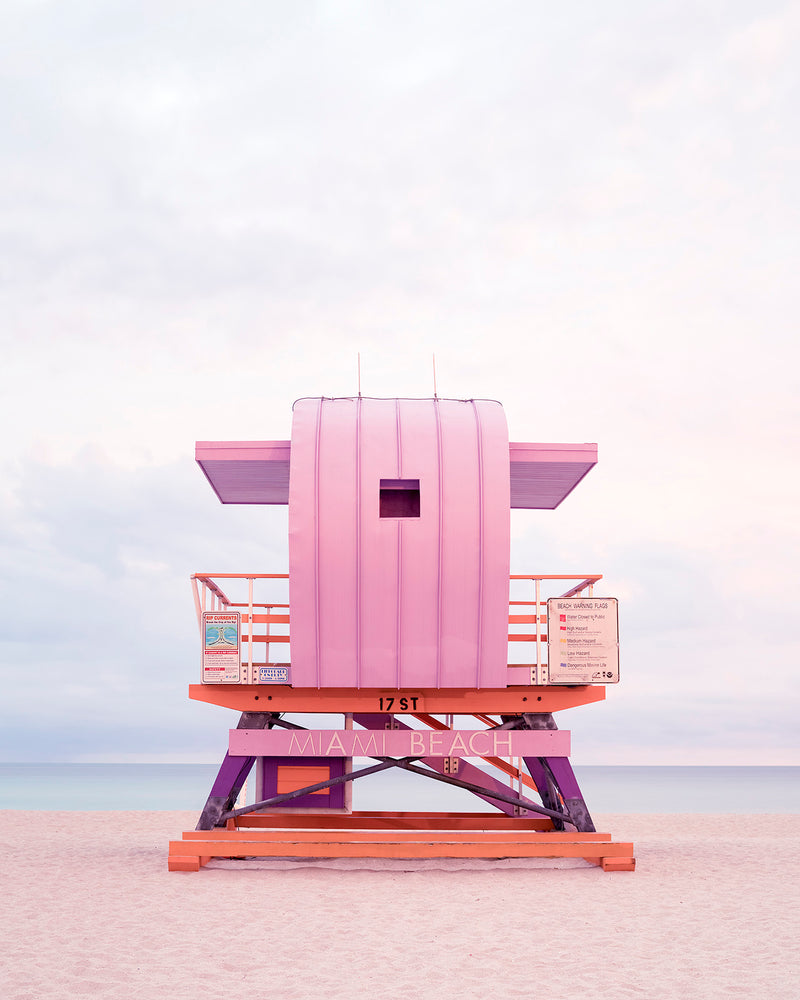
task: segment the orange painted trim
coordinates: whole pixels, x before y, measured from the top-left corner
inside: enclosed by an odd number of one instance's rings
[[[603,871],[607,872],[624,871],[635,871],[636,863],[634,857],[603,857],[600,861]]]
[[[196,856],[194,857],[181,856],[170,853],[168,860],[168,871],[175,871],[196,872],[200,870],[201,864],[201,858]]]
[[[515,766],[498,757],[483,756],[480,758],[496,767],[508,776],[521,781],[528,788],[533,791],[537,791],[536,785],[528,775],[519,771]],[[413,717],[437,731],[451,731],[447,724],[426,713],[412,713]],[[490,720],[484,724],[492,727],[496,724]],[[485,717],[478,720],[483,722]]]
[[[570,574],[510,574],[510,580],[528,580],[532,581],[539,580],[581,580],[583,585],[596,582],[603,578],[603,574],[587,574],[585,575],[572,573]],[[214,574],[214,576],[221,577],[225,574]]]
[[[290,642],[290,636],[283,634],[261,634],[252,636],[252,641],[267,642]],[[535,642],[537,638],[536,634],[528,633],[508,634],[508,642]],[[288,618],[288,616],[257,616],[253,615],[254,619],[257,623],[259,619],[279,623],[282,618]],[[540,634],[538,638],[543,642],[547,642],[547,634]],[[243,642],[250,641],[250,637],[246,634],[241,637]],[[246,624],[248,616],[244,615],[243,620]]]
[[[484,713],[473,713],[473,717],[478,721],[482,722],[488,727],[492,728],[499,725],[499,720],[495,720],[489,716]]]
[[[277,842],[261,842],[242,838],[235,840],[210,839],[201,841],[174,841],[169,844],[170,853],[183,852],[183,856],[196,856],[209,855],[222,858],[243,857],[353,857],[408,858],[456,857],[464,858],[549,857],[603,858],[604,868],[608,859],[621,858],[629,865],[633,854],[632,843],[592,842],[580,839],[581,835],[574,835],[571,842],[550,839],[547,834],[540,834],[536,842],[522,842],[508,838],[502,842],[478,840],[441,842],[419,840],[414,842],[379,842],[359,843],[325,840],[294,842],[290,838]]]
[[[432,689],[411,691],[380,689],[323,688],[293,688],[282,685],[210,685],[194,684],[189,686],[190,699],[244,712],[312,712],[317,713],[380,712],[380,698],[388,696],[417,698],[416,707],[418,711],[433,714],[459,714],[491,713],[495,714],[550,713],[602,701],[606,698],[605,686],[559,686],[517,687],[497,689]]]
[[[251,621],[256,624],[264,624],[269,623],[288,624],[290,621],[290,615],[286,614],[254,614]],[[241,617],[242,623],[246,624],[250,622],[251,616],[247,613],[243,613]]]
[[[497,768],[508,776],[516,780],[520,780],[525,787],[535,792],[538,790],[532,778],[524,772],[520,772],[518,768],[499,757],[483,757],[482,759]]]
[[[296,830],[279,829],[219,830],[209,831],[189,831],[182,833],[183,841],[230,841],[240,845],[244,843],[303,843],[307,842],[354,843],[375,843],[392,842],[405,844],[418,842],[437,843],[479,842],[508,844],[511,839],[515,843],[574,843],[576,836],[580,837],[580,843],[610,843],[611,835],[607,833],[589,833],[577,835],[573,833],[552,831],[545,834],[537,831],[480,831],[369,829],[343,831],[314,829]]]
[[[361,829],[388,830],[486,830],[551,831],[553,826],[549,817],[515,817],[500,813],[438,813],[375,811],[358,811],[348,814],[293,814],[261,812],[246,814],[228,822],[227,829],[320,829],[333,828],[342,830]]]

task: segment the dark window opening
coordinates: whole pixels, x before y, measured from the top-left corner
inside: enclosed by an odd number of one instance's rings
[[[419,480],[395,480],[381,479],[380,484],[380,490],[379,517],[384,518],[395,518],[420,517],[420,497]]]

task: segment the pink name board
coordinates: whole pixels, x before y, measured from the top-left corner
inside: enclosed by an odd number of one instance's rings
[[[524,731],[513,730],[443,731],[418,730],[262,730],[230,729],[229,753],[234,756],[384,757],[500,757],[531,756],[535,757],[570,756],[570,732],[566,730]]]

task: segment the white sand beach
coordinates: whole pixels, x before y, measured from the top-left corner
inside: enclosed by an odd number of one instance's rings
[[[255,996],[290,998],[501,998],[545,995],[554,1000],[645,998],[748,998],[794,1000],[800,995],[800,927],[797,880],[800,815],[599,815],[597,828],[636,845],[637,872],[608,874],[580,860],[428,861],[214,861],[196,874],[167,872],[167,843],[195,825],[195,812],[0,812],[3,870],[0,910],[0,995],[7,1000],[86,997],[158,1000]]]

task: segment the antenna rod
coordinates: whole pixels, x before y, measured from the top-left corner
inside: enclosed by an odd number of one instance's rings
[[[357,354],[358,380],[358,397],[361,398],[361,364],[360,351]]]
[[[437,390],[436,377],[436,367],[435,352],[432,356],[433,362],[433,372],[434,394],[434,398],[438,398]]]

